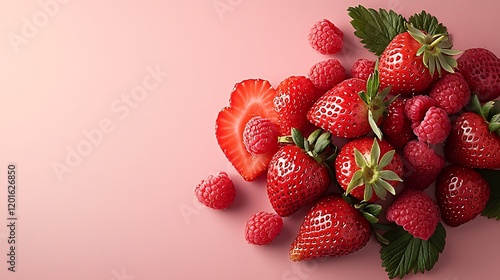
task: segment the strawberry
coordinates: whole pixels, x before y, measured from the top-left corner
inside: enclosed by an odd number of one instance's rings
[[[459,226],[473,219],[481,213],[485,207],[490,195],[490,190],[488,182],[477,172],[470,168],[454,165],[449,165],[442,170],[437,179],[436,184],[436,197],[443,221],[448,225],[455,227]]]
[[[472,168],[496,169],[500,168],[500,113],[498,108],[499,103],[488,102],[481,108],[478,98],[474,95],[472,101],[474,112],[464,112],[458,117],[452,125],[451,131],[444,146],[444,150],[445,158],[450,162]]]
[[[281,135],[289,135],[292,128],[296,128],[303,131],[307,128],[308,122],[306,118],[306,114],[315,101],[324,93],[315,86],[311,80],[303,76],[291,76],[281,82],[276,89],[276,95],[274,99],[274,108],[278,116],[278,123]]]
[[[478,96],[479,100],[483,102],[493,100],[500,96],[500,59],[495,54],[488,50],[483,48],[474,48],[465,50],[463,54],[457,59],[458,65],[458,69],[467,82],[472,92]]]
[[[323,198],[318,201],[306,215],[297,235],[291,246],[289,254],[291,260],[296,261],[315,259],[330,256],[332,257],[350,254],[363,248],[369,240],[371,235],[371,229],[370,224],[364,217],[361,212],[345,201],[340,195],[334,194]]]
[[[377,125],[382,122],[382,117],[387,105],[384,101],[389,92],[388,88],[379,92],[380,84],[379,86],[378,72],[374,72],[367,81],[356,78],[347,79],[338,84],[317,100],[307,114],[307,118],[311,123],[332,133],[332,135],[345,138],[355,138],[363,136],[373,130],[378,137],[381,138],[381,132]]]
[[[446,35],[437,35],[425,34],[408,23],[407,31],[396,35],[382,53],[379,61],[378,70],[380,73],[380,82],[382,87],[387,87],[391,86],[391,93],[395,95],[399,94],[410,95],[416,92],[420,92],[426,89],[430,86],[437,76],[441,74],[441,68],[449,72],[454,72],[453,68],[457,65],[456,61],[451,56],[460,53],[449,49],[450,43]]]
[[[382,124],[381,129],[383,133],[384,137],[390,144],[396,148],[402,148],[410,141],[417,138],[413,131],[412,126],[412,122],[405,116],[404,112],[405,104],[405,100],[398,98],[390,103],[387,109],[387,114]]]
[[[384,199],[388,191],[394,195],[395,191],[394,187],[402,180],[400,178],[403,174],[403,163],[402,159],[394,150],[392,146],[384,140],[379,140],[369,137],[352,140],[343,146],[337,156],[335,162],[335,172],[338,183],[349,194],[358,199],[368,202],[372,202],[378,199]],[[372,195],[374,191],[376,195]]]
[[[278,123],[278,117],[274,109],[273,100],[276,94],[269,82],[261,79],[249,79],[236,84],[231,94],[228,107],[223,108],[219,113],[216,120],[216,129],[215,133],[219,145],[225,155],[245,181],[252,181],[265,172],[270,161],[278,146],[274,149],[262,154],[255,154],[248,152],[245,146],[243,138],[243,134],[246,124],[254,117],[258,116],[269,119],[276,124]]]
[[[330,143],[330,133],[326,132],[320,135],[321,130],[317,130],[311,134],[311,136],[306,140],[297,129],[292,129],[292,137],[295,145],[285,145],[274,155],[269,165],[267,176],[267,192],[270,203],[278,215],[285,217],[291,215],[306,204],[311,202],[323,194],[327,189],[330,183],[329,171],[321,156]]]

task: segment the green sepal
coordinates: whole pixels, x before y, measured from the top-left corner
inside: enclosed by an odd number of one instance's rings
[[[318,138],[322,133],[323,130],[321,129],[317,129],[315,130],[311,133],[307,139],[310,143],[316,143],[316,142]]]
[[[297,146],[302,149],[306,148],[305,147],[304,140],[305,140],[303,135],[302,134],[298,129],[294,128],[291,129],[291,134],[293,141],[295,144]]]

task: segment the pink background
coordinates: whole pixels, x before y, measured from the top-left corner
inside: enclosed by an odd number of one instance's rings
[[[373,240],[361,251],[345,257],[306,263],[293,263],[287,258],[288,250],[306,210],[286,219],[284,230],[271,246],[259,247],[246,244],[243,234],[244,222],[255,212],[273,210],[266,198],[264,179],[248,184],[239,178],[218,147],[214,134],[214,123],[218,111],[227,104],[230,91],[235,83],[247,78],[265,78],[275,86],[288,75],[305,75],[313,64],[327,58],[312,50],[305,38],[314,21],[327,17],[345,32],[346,49],[336,56],[349,69],[354,60],[361,57],[373,58],[353,35],[346,9],[350,6],[362,4],[368,7],[393,9],[407,16],[425,9],[446,24],[452,34],[456,49],[485,46],[500,56],[500,45],[491,28],[500,8],[497,1],[383,1],[262,1],[228,0],[152,1],[67,1],[44,0],[39,2],[57,4],[44,9],[37,0],[24,1],[1,1],[0,6],[0,95],[0,134],[0,279],[145,280],[168,279],[359,279],[363,277],[385,280],[386,274],[380,264],[378,244]],[[482,217],[459,228],[448,228],[447,247],[433,270],[425,275],[409,276],[408,279],[493,279],[498,270],[500,223]],[[194,200],[193,189],[199,181],[220,170],[228,171],[237,187],[237,199],[230,210],[219,212],[201,206]],[[18,184],[17,273],[7,272],[7,205],[6,169],[9,162],[18,163]],[[58,174],[53,167],[58,164],[67,168]],[[27,21],[36,23],[35,29],[27,27]],[[87,140],[86,134],[93,135],[93,144]],[[79,158],[74,154],[77,149],[84,155]],[[214,4],[227,9],[217,11]]]

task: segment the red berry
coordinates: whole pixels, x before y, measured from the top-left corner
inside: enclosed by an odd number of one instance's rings
[[[309,77],[310,79],[316,87],[322,90],[328,90],[335,86],[346,78],[345,72],[345,68],[341,64],[339,60],[333,58],[323,61],[322,61],[313,65],[309,72]]]
[[[333,54],[338,52],[342,49],[343,45],[343,32],[327,19],[323,19],[315,23],[311,29],[309,35],[309,41],[312,47],[316,50],[322,54]]]
[[[488,50],[483,48],[473,48],[465,51],[457,60],[458,65],[457,67],[469,85],[471,91],[478,95],[479,100],[484,102],[492,100],[500,96],[500,60],[495,54]]]
[[[406,187],[408,187],[423,190],[430,186],[434,182],[442,168],[445,166],[445,160],[434,152],[434,150],[424,143],[419,141],[410,141],[405,147],[403,151],[403,156],[410,165],[411,173],[405,177],[404,182]]]
[[[418,190],[405,190],[394,202],[387,210],[387,220],[394,222],[405,229],[409,233],[415,237],[420,239],[427,240],[431,237],[435,230],[439,221],[439,210],[437,204],[427,195],[423,192]]]
[[[290,135],[292,127],[304,131],[310,126],[306,116],[308,111],[314,103],[324,92],[315,87],[312,81],[308,78],[304,76],[290,76],[283,80],[276,89],[276,95],[273,101],[275,110],[278,116],[278,122],[280,133],[283,135]]]
[[[416,138],[416,136],[413,132],[411,125],[411,121],[404,115],[405,102],[402,98],[398,98],[391,103],[387,108],[387,114],[382,124],[381,130],[382,130],[384,137],[390,144],[396,148],[401,148],[405,146],[408,142]]]
[[[214,175],[210,175],[206,180],[202,180],[201,183],[196,186],[195,190],[195,194],[200,202],[206,206],[215,209],[223,209],[227,208],[232,204],[234,200],[236,195],[234,186],[232,181],[226,172],[222,171]]]
[[[431,107],[426,113],[423,120],[414,128],[414,132],[417,136],[419,140],[431,144],[437,144],[441,143],[445,141],[451,129],[451,125],[450,120],[447,114],[443,109],[436,107]]]
[[[248,152],[256,154],[263,154],[273,150],[277,150],[278,146],[278,136],[279,134],[277,126],[268,118],[262,118],[257,116],[252,118],[248,122],[245,126],[243,133],[243,138],[244,144]]]
[[[376,65],[375,61],[366,59],[358,59],[352,66],[351,71],[350,69],[351,77],[354,78],[359,78],[364,80],[368,80],[369,75],[373,73]]]
[[[431,98],[429,96],[423,95],[417,95],[407,100],[405,106],[405,113],[408,119],[409,119],[413,122],[419,122],[423,119],[425,114],[430,107],[435,106],[435,101]]]
[[[283,219],[278,215],[274,213],[258,212],[250,217],[250,219],[246,222],[245,227],[245,238],[249,243],[257,245],[265,245],[271,243],[274,239],[280,232],[283,226]]]
[[[466,81],[462,75],[458,73],[449,74],[444,77],[435,83],[432,88],[430,92],[430,97],[435,100],[436,106],[444,110],[449,114],[453,114],[459,112],[465,105],[469,103],[471,95],[469,87]]]
[[[477,172],[473,169],[455,165],[449,165],[442,170],[436,182],[436,197],[443,221],[448,225],[456,227],[473,219],[483,211],[490,195],[490,190],[488,182]]]

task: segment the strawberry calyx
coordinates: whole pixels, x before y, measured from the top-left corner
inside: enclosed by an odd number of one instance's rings
[[[278,137],[278,142],[281,144],[294,144],[301,149],[310,156],[315,159],[318,163],[322,163],[331,162],[336,153],[335,151],[333,154],[326,153],[328,147],[331,146],[331,132],[325,132],[321,129],[317,129],[310,134],[307,138],[303,136],[299,129],[295,128],[291,128],[291,135]],[[336,146],[334,150],[336,151]]]
[[[427,34],[416,28],[410,23],[406,23],[407,32],[417,41],[421,44],[421,46],[415,55],[422,56],[424,65],[429,69],[430,75],[434,77],[436,69],[440,77],[442,73],[442,69],[450,73],[454,73],[454,70],[457,66],[457,61],[453,56],[463,53],[460,51],[451,49],[452,45],[451,41],[449,39],[448,34]]]
[[[379,74],[377,64],[373,73],[368,77],[366,85],[366,90],[358,93],[359,96],[363,101],[368,108],[368,118],[369,124],[372,130],[375,134],[381,141],[382,137],[382,132],[378,126],[377,123],[384,113],[385,113],[386,109],[390,102],[384,102],[389,93],[391,88],[389,87],[380,90],[380,83]]]
[[[354,149],[355,161],[359,169],[354,174],[346,190],[346,194],[348,194],[357,187],[365,185],[364,192],[363,201],[369,201],[374,193],[381,199],[384,200],[388,192],[395,196],[395,188],[389,183],[386,181],[403,181],[393,170],[383,170],[383,168],[390,164],[395,154],[395,150],[390,150],[381,157],[380,152],[380,146],[375,138],[370,153],[367,159],[357,149]]]
[[[481,116],[488,124],[488,128],[491,132],[496,133],[500,136],[500,101],[496,100],[497,101],[489,101],[482,105],[479,100],[477,95],[474,94],[471,99],[471,105],[473,112]]]

